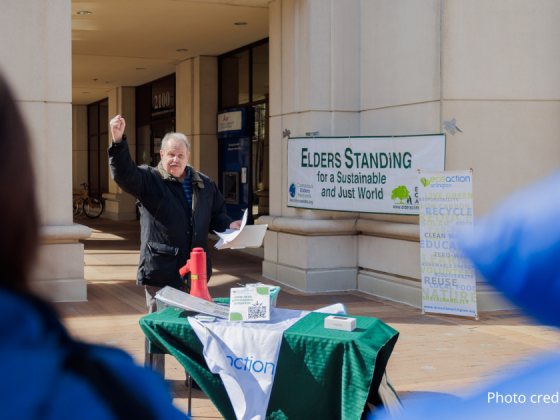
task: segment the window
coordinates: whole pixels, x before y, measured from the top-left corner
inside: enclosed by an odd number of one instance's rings
[[[252,49],[252,100],[256,102],[257,101],[268,100],[269,92],[269,44],[267,43]]]
[[[107,148],[109,147],[108,122],[108,99],[104,100],[88,105],[88,174],[89,194],[101,199],[103,194],[108,192],[109,169],[108,165]]]
[[[219,57],[219,110],[225,109],[258,104],[268,102],[269,88],[269,48],[268,38],[258,42],[227,53]]]
[[[250,152],[250,200],[253,207],[253,215],[259,215],[268,214],[268,178],[268,159],[264,158],[268,151],[268,116],[269,86],[269,45],[268,38],[230,52],[219,57],[219,110],[242,107],[251,107],[253,114],[250,118],[254,124],[254,130],[251,137]],[[223,185],[235,185],[233,177],[226,180],[225,171]],[[233,196],[228,198],[233,201]]]

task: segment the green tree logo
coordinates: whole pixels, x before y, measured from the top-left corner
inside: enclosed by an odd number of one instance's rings
[[[423,178],[420,179],[420,181],[424,187],[427,187],[430,183],[430,181],[423,177]]]
[[[401,201],[397,204],[406,204],[402,201],[408,199],[410,194],[406,186],[403,185],[396,188],[392,191],[392,195],[391,200],[398,199]]]

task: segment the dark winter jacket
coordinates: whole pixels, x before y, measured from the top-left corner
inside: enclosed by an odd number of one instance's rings
[[[135,197],[140,210],[141,238],[141,251],[136,284],[162,287],[168,285],[181,289],[184,282],[179,273],[179,269],[185,264],[193,248],[202,246],[207,254],[207,275],[210,280],[212,269],[210,255],[207,246],[207,233],[213,231],[224,232],[233,221],[227,214],[225,200],[212,180],[189,166],[191,173],[193,200],[190,208],[181,182],[164,170],[161,163],[157,168],[145,166],[138,167],[131,158],[125,135],[120,143],[114,142],[108,150],[110,168],[113,180],[126,192]]]

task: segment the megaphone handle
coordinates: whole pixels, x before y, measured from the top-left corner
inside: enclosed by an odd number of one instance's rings
[[[190,270],[190,259],[188,259],[186,265],[182,267],[179,271],[179,272],[181,276],[185,276]]]

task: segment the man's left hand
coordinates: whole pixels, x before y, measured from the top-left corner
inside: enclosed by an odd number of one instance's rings
[[[230,229],[235,229],[239,230],[241,227],[241,221],[239,220],[237,221],[235,221],[230,224]]]

